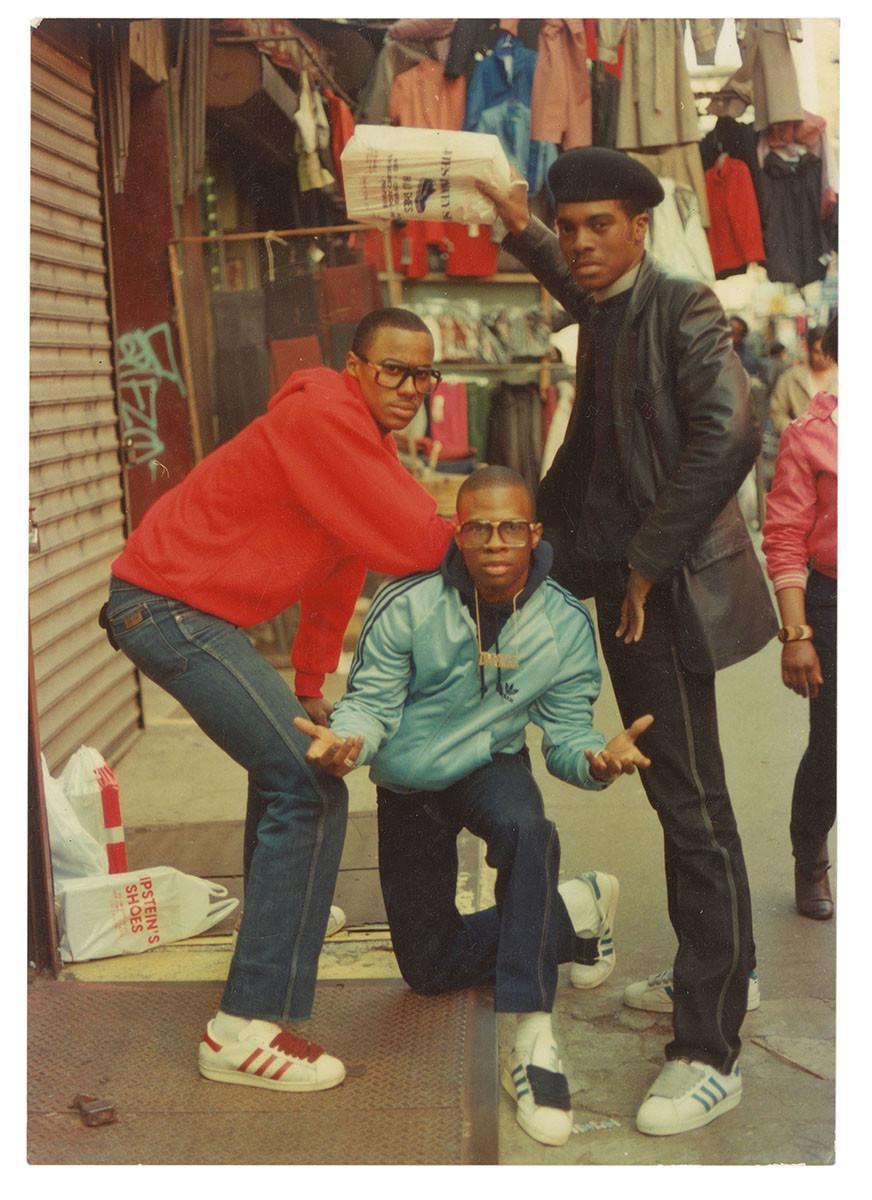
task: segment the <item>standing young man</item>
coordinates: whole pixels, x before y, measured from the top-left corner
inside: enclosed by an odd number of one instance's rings
[[[417,992],[430,993],[494,983],[496,1011],[517,1014],[514,1048],[502,1081],[517,1101],[517,1121],[530,1136],[547,1145],[564,1145],[573,1128],[570,1095],[551,1023],[559,962],[571,961],[570,981],[582,989],[600,985],[615,965],[611,934],[618,897],[618,880],[593,870],[557,886],[560,852],[556,826],[547,819],[525,745],[525,729],[531,721],[543,730],[545,761],[552,775],[582,788],[600,789],[620,773],[651,765],[634,743],[652,719],[645,715],[606,745],[591,720],[600,679],[592,621],[585,607],[547,576],[552,555],[535,520],[532,497],[521,475],[502,466],[474,471],[458,492],[456,535],[439,571],[394,582],[378,593],[361,634],[345,695],[332,714],[330,730],[302,720],[296,723],[314,739],[308,756],[327,773],[346,773],[345,746],[354,737],[378,787],[379,870],[394,949],[404,978]],[[463,917],[457,910],[457,837],[464,826],[487,842],[487,863],[496,869],[495,907]]]
[[[343,374],[322,368],[296,372],[270,401],[267,412],[207,457],[150,509],[113,565],[110,598],[100,617],[112,641],[147,675],[177,699],[212,740],[248,771],[249,787],[244,842],[245,910],[221,1006],[200,1044],[199,1071],[212,1080],[297,1092],[335,1087],[346,1075],[341,1061],[281,1026],[310,1016],[320,953],[347,825],[347,791],[343,782],[314,770],[305,758],[309,739],[293,725],[299,715],[325,724],[330,710],[320,694],[324,677],[337,666],[344,634],[367,569],[394,575],[437,566],[451,537],[451,525],[437,516],[434,502],[399,463],[391,433],[406,426],[439,376],[433,365],[433,342],[425,324],[408,310],[381,309],[360,321]],[[255,649],[242,629],[271,618],[298,600],[302,610],[292,655],[296,695]]]
[[[739,1031],[748,1004],[758,1002],[750,898],[743,853],[725,780],[715,705],[715,671],[757,652],[778,628],[764,579],[734,496],[760,449],[760,435],[747,377],[731,346],[728,324],[715,294],[702,283],[668,274],[644,251],[649,212],[665,195],[654,173],[619,151],[587,147],[562,154],[548,174],[557,205],[557,237],[529,213],[525,188],[499,194],[485,188],[510,232],[503,245],[526,265],[580,324],[576,399],[566,438],[539,490],[539,512],[548,538],[555,546],[555,577],[579,597],[594,596],[602,648],[623,720],[645,711],[656,718],[639,745],[654,763],[642,780],[663,827],[669,915],[679,942],[673,969],[627,989],[625,1001],[635,1007],[673,1012],[674,1039],[666,1048],[667,1062],[642,1102],[636,1124],[646,1134],[674,1134],[705,1124],[740,1102]]]

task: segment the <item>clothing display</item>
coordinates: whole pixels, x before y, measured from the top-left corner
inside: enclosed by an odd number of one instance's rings
[[[395,77],[391,88],[388,112],[393,123],[408,127],[459,130],[463,128],[467,86],[465,79],[448,79],[439,61],[428,58]]]
[[[655,258],[664,266],[679,273],[708,282],[715,281],[715,272],[708,240],[702,224],[696,194],[691,188],[663,177],[660,181],[666,197],[652,212],[650,226],[650,246]]]
[[[433,45],[426,42],[410,41],[395,39],[388,30],[370,77],[361,92],[354,110],[354,118],[357,123],[380,124],[390,123],[390,100],[394,81],[405,71],[422,62],[435,57]]]
[[[674,145],[698,140],[699,134],[697,114],[684,54],[684,22],[679,19],[631,19],[627,31],[619,103],[616,148],[636,149]]]
[[[755,128],[760,131],[777,122],[801,120],[803,113],[795,64],[790,49],[790,40],[802,41],[802,21],[797,19],[752,19],[737,22],[737,33],[743,64],[738,74],[741,79],[750,79],[755,113]]]
[[[510,164],[526,177],[528,173],[530,156],[531,95],[537,60],[536,52],[528,49],[516,38],[505,32],[500,34],[492,51],[475,68],[469,82],[463,128],[468,131],[494,134],[500,139]]]
[[[662,147],[656,151],[646,152],[635,150],[629,150],[629,155],[650,169],[661,180],[667,178],[692,188],[698,200],[700,217],[703,226],[707,227],[710,222],[705,176],[698,142],[694,141],[682,144]]]
[[[450,50],[445,63],[445,73],[450,78],[471,75],[476,66],[478,56],[492,49],[503,32],[509,32],[529,50],[536,50],[541,21],[533,19],[503,19],[486,18],[457,19],[452,37]]]
[[[266,305],[264,292],[258,289],[238,292],[213,292],[211,298],[215,348],[213,377],[215,392],[214,410],[217,420],[219,441],[227,442],[262,413],[269,391],[270,367],[266,343]]]
[[[770,280],[789,282],[800,288],[811,281],[825,278],[831,254],[831,247],[821,221],[822,164],[820,159],[809,153],[794,161],[784,159],[774,151],[769,151],[763,163],[760,211],[766,255],[766,269]]]
[[[542,402],[538,384],[517,384],[501,383],[492,391],[486,456],[488,464],[508,466],[521,474],[534,493],[538,485],[542,452],[542,423],[541,412]]]
[[[293,118],[297,128],[294,145],[297,162],[298,182],[301,193],[334,184],[334,178],[322,160],[322,155],[329,151],[330,139],[330,127],[322,98],[318,90],[312,88],[307,71],[302,71],[301,76],[301,88],[298,108]]]
[[[467,395],[465,383],[443,380],[428,399],[429,425],[430,435],[434,441],[440,442],[444,450],[450,453],[460,450],[467,450],[469,443],[467,415]]]
[[[491,227],[482,225],[470,226],[446,222],[441,225],[445,244],[448,248],[445,265],[446,273],[453,276],[490,277],[496,273],[499,250],[499,244],[491,239]]]
[[[707,232],[714,270],[718,273],[741,267],[751,262],[763,262],[765,255],[759,211],[751,173],[746,163],[722,153],[706,174],[711,224]]]
[[[580,19],[545,19],[538,38],[538,53],[531,99],[531,137],[538,141],[560,145],[565,150],[592,144],[592,122],[590,81],[587,63],[587,40],[584,22]]]
[[[324,89],[324,97],[327,103],[328,117],[330,129],[330,146],[334,168],[339,185],[342,186],[341,154],[347,142],[354,132],[354,119],[347,103],[328,89]]]

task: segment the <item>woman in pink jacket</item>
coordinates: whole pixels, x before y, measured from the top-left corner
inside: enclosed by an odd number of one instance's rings
[[[784,685],[810,700],[810,739],[797,772],[792,799],[790,832],[795,864],[796,905],[801,915],[823,921],[833,915],[833,903],[827,876],[829,865],[827,838],[836,816],[836,720],[837,530],[837,459],[838,397],[820,391],[804,414],[788,425],[781,438],[772,487],[768,495],[763,547],[783,624],[779,637],[783,644],[781,667]],[[834,318],[823,337],[823,350],[837,361],[837,322]]]

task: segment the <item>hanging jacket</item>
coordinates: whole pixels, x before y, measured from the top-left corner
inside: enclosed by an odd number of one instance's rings
[[[765,257],[759,211],[751,173],[746,163],[723,154],[706,173],[706,183],[709,200],[710,224],[708,235],[713,265],[716,273],[755,262],[761,262]]]
[[[260,624],[300,600],[301,615],[292,655],[298,695],[319,696],[325,673],[335,670],[345,632],[367,569],[394,576],[438,565],[451,535],[451,525],[437,516],[435,502],[399,463],[393,438],[380,432],[353,376],[322,368],[296,372],[269,402],[268,411],[196,465],[186,478],[154,502],[112,566],[112,573],[129,583],[174,598],[240,626]]]
[[[538,55],[531,99],[531,136],[536,140],[559,145],[565,150],[591,145],[592,136],[592,115],[590,80],[587,65],[587,41],[584,21],[580,19],[548,19],[543,22],[538,44]]]
[[[765,266],[770,280],[788,282],[800,287],[825,277],[831,253],[830,245],[821,221],[822,164],[820,159],[809,153],[794,162],[787,161],[771,150],[764,159],[760,210],[766,259]]]
[[[339,736],[361,735],[365,742],[358,762],[370,764],[372,781],[393,791],[443,790],[502,753],[517,753],[524,747],[526,726],[532,722],[544,730],[543,749],[549,772],[563,781],[594,791],[605,787],[592,777],[583,751],[600,751],[605,739],[593,728],[592,707],[598,695],[601,679],[592,620],[586,607],[546,575],[551,550],[542,542],[531,560],[531,578],[516,612],[501,626],[500,646],[518,655],[518,668],[481,668],[476,623],[468,603],[469,583],[461,555],[451,546],[439,571],[391,582],[377,592],[363,626],[348,679],[348,690],[331,715],[330,726]]]
[[[515,36],[502,32],[492,51],[476,66],[469,82],[463,128],[468,131],[494,134],[501,142],[511,165],[527,178],[529,170],[530,148],[531,95],[537,59],[536,51],[527,49]]]

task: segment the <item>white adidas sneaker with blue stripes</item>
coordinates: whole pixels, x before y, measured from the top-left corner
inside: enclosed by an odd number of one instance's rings
[[[627,985],[623,995],[623,1003],[628,1007],[652,1012],[671,1013],[673,1009],[673,998],[674,980],[672,968],[667,968],[643,980]],[[749,972],[747,1011],[752,1011],[760,1008],[761,998],[759,980],[756,969]]]
[[[590,989],[600,986],[613,971],[615,963],[614,924],[619,895],[619,883],[616,877],[600,871],[591,870],[579,874],[577,878],[590,888],[595,916],[592,927],[585,929],[576,929],[576,936],[588,944],[590,953],[588,962],[572,962],[570,969],[570,983],[578,989]]]
[[[737,1064],[726,1074],[701,1061],[682,1059],[667,1061],[648,1091],[637,1113],[636,1122],[638,1131],[650,1135],[670,1135],[689,1131],[705,1125],[737,1106],[742,1099],[742,1076]]]

